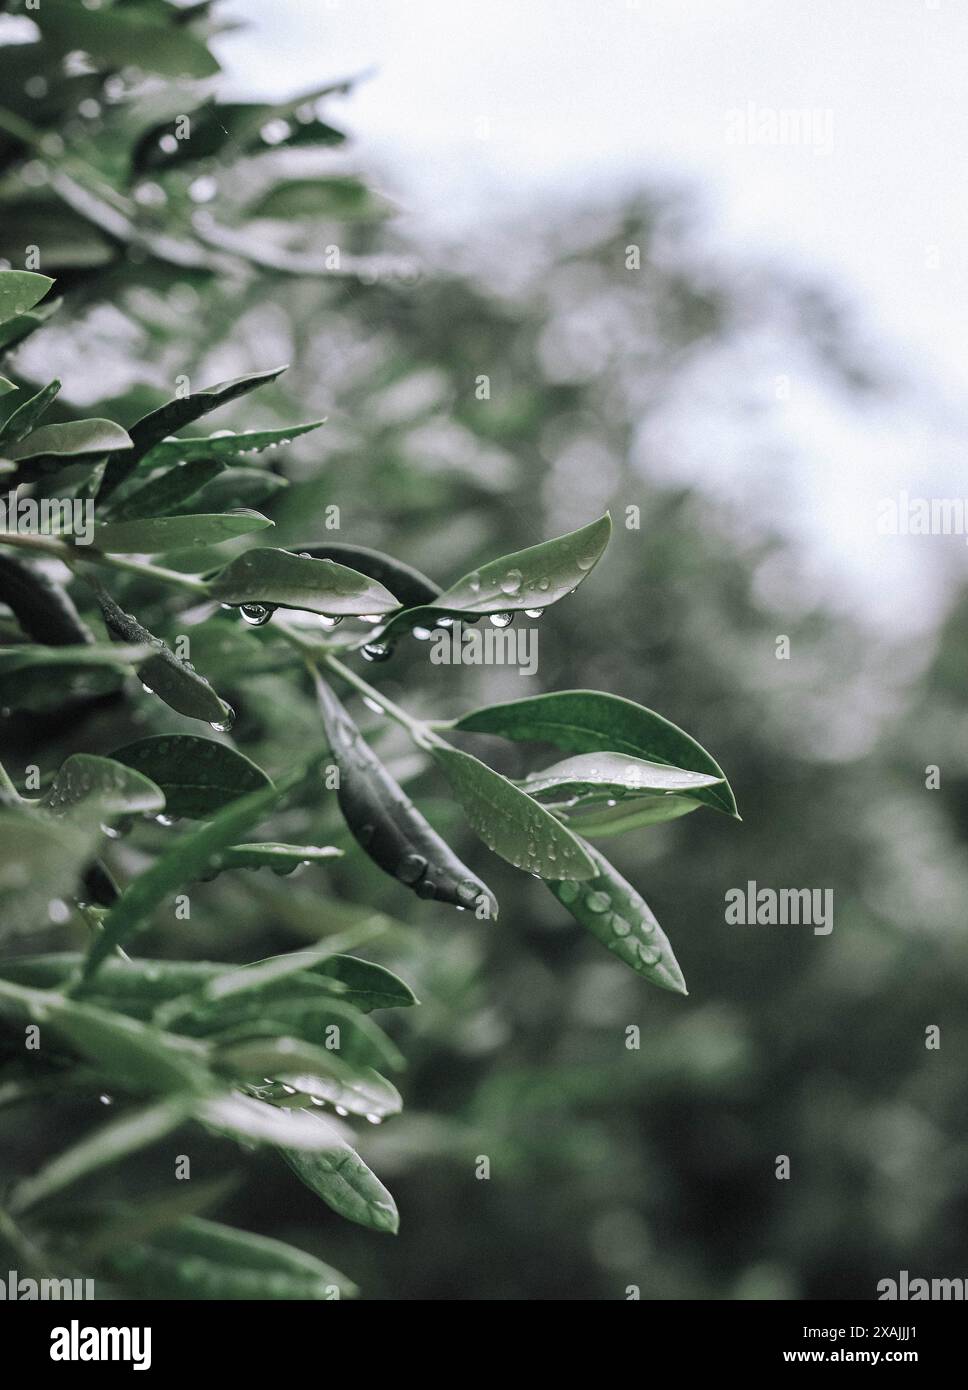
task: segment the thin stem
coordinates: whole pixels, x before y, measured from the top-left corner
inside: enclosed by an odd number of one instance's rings
[[[324,664],[377,706],[385,714],[407,730],[419,747],[429,750],[444,743],[425,722],[417,720],[345,665],[330,652],[325,654],[322,659]]]
[[[89,548],[70,545],[52,538],[0,531],[0,544],[26,549],[60,560],[71,568],[79,564],[99,565],[116,570],[131,573],[181,587],[194,593],[207,594],[205,581],[195,576],[164,568],[145,561],[137,561],[123,556],[106,554]]]

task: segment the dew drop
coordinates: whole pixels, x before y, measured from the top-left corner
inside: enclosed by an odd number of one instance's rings
[[[366,1114],[366,1120],[373,1125],[378,1125],[382,1122],[381,1117],[375,1114]]]
[[[596,914],[603,913],[609,910],[611,906],[611,900],[608,894],[600,891],[592,891],[585,897],[585,906],[591,912]]]
[[[518,569],[513,569],[509,571],[501,582],[500,587],[502,592],[510,596],[520,593],[523,581],[523,577],[522,572]]]
[[[401,882],[409,884],[416,883],[425,872],[428,866],[427,858],[415,853],[408,853],[399,861],[394,874]]]
[[[623,937],[628,936],[631,930],[631,926],[625,919],[621,918],[618,914],[614,914],[610,924],[611,929],[614,934],[619,937]]]
[[[660,960],[661,952],[657,947],[644,944],[640,944],[639,948],[639,956],[643,964],[647,966],[653,966]]]
[[[566,904],[573,902],[577,899],[580,891],[576,882],[569,880],[564,880],[558,885],[557,894],[560,900]]]
[[[155,817],[155,823],[164,828],[169,828],[175,824],[178,818],[170,815],[160,814]]]
[[[363,702],[366,707],[372,711],[379,714],[383,712],[382,706],[374,699],[368,696],[363,696]]]
[[[231,707],[226,705],[224,718],[219,721],[213,721],[210,726],[215,732],[227,733],[231,731],[235,721],[235,712]]]
[[[513,612],[497,612],[489,615],[489,621],[495,627],[500,628],[504,628],[510,625],[513,621]]]
[[[547,591],[550,587],[550,579],[547,577],[541,577],[538,582],[538,588],[543,591]]]
[[[103,1093],[99,1095],[100,1103],[107,1106],[113,1105],[113,1099],[110,1095]]]
[[[106,823],[101,823],[100,827],[101,833],[110,839],[117,839],[121,838],[121,832],[115,827]]]
[[[341,1106],[337,1105],[335,1108],[337,1115],[342,1117],[346,1117],[349,1113],[347,1109]]]
[[[337,627],[343,620],[343,615],[325,615],[319,615],[320,625],[327,630],[331,630]]]
[[[430,639],[431,635],[431,630],[423,626],[417,625],[412,630],[412,636],[419,641],[425,641]]]
[[[62,924],[68,921],[70,917],[70,909],[67,903],[61,899],[52,899],[48,904],[48,917],[51,922],[57,924]]]
[[[472,592],[477,593],[480,591],[481,585],[481,580],[479,572],[475,572],[468,577],[468,585]]]
[[[392,650],[387,644],[380,642],[372,642],[363,646],[361,650],[363,658],[370,662],[381,662],[388,659],[392,655]]]
[[[247,604],[240,607],[241,616],[246,623],[253,626],[262,626],[269,622],[272,616],[273,609],[267,605],[259,604]]]
[[[373,626],[380,624],[383,620],[380,615],[359,615],[359,621],[366,624]]]
[[[455,619],[449,616],[442,616],[437,619],[435,623],[435,627],[440,628],[448,628],[454,626]]]
[[[544,609],[525,609],[525,616],[534,621],[539,620],[543,615]]]

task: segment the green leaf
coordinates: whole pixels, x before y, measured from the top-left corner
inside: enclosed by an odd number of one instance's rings
[[[544,609],[572,591],[586,578],[603,554],[611,534],[611,518],[607,513],[596,521],[575,531],[491,562],[463,577],[438,596],[435,606],[449,610],[484,614],[507,610]]]
[[[421,897],[437,899],[466,909],[485,910],[488,917],[497,917],[498,905],[493,893],[457,857],[407,797],[367,743],[327,683],[317,673],[316,687],[331,755],[341,774],[337,796],[340,808],[354,838],[378,867]]]
[[[46,1020],[81,1055],[94,1064],[100,1074],[129,1093],[144,1093],[189,1091],[198,1095],[212,1084],[206,1063],[207,1050],[204,1045],[194,1040],[164,1032],[152,1026],[90,1003],[69,999],[58,999],[45,1006]]]
[[[11,443],[16,444],[23,440],[33,430],[61,389],[61,382],[55,379],[20,405],[6,420],[0,430],[0,440],[6,445]]]
[[[576,920],[620,959],[653,983],[665,989],[682,994],[687,994],[684,979],[669,942],[648,906],[637,892],[593,846],[584,845],[597,870],[595,878],[580,884],[566,881],[549,882],[548,886]]]
[[[595,874],[594,864],[579,841],[553,814],[507,779],[468,753],[449,747],[434,746],[432,755],[444,771],[470,823],[488,847],[515,866],[543,878],[586,879]]]
[[[595,691],[579,690],[552,693],[476,710],[454,722],[456,730],[500,735],[511,739],[550,742],[569,752],[613,751],[722,779],[721,784],[694,791],[692,797],[738,818],[735,799],[720,767],[694,739],[657,713],[624,698]]]
[[[325,1149],[310,1152],[284,1149],[284,1156],[303,1182],[334,1210],[348,1219],[378,1231],[396,1233],[399,1225],[399,1216],[392,1196],[352,1147],[320,1116],[306,1114],[305,1119],[313,1120],[328,1132],[329,1142]]]
[[[134,1152],[164,1137],[183,1122],[190,1112],[191,1104],[186,1098],[167,1098],[162,1101],[124,1115],[106,1125],[100,1127],[44,1165],[36,1174],[23,1180],[14,1187],[8,1198],[11,1212],[18,1214],[46,1199],[96,1170],[119,1161]]]
[[[378,1008],[409,1007],[419,1002],[408,985],[384,966],[348,955],[338,954],[329,958],[314,970],[317,975],[327,977],[340,986],[340,997],[362,1010],[369,1011]]]
[[[99,821],[110,820],[121,816],[161,812],[165,806],[164,793],[145,776],[112,759],[88,754],[72,754],[61,766],[42,803],[49,811],[60,814],[83,811]]]
[[[25,314],[15,316],[5,321],[0,317],[0,353],[11,350],[42,325],[59,309],[62,300],[54,300]]]
[[[230,605],[264,604],[330,615],[377,614],[399,608],[398,600],[383,585],[354,570],[330,561],[307,558],[279,549],[261,548],[250,550],[239,556],[209,581],[207,587],[212,598]]]
[[[233,1092],[223,1097],[199,1101],[195,1110],[196,1118],[213,1131],[246,1144],[269,1144],[284,1148],[288,1157],[292,1151],[311,1154],[345,1144],[333,1129],[316,1115],[304,1111],[284,1109],[239,1092]]]
[[[209,511],[220,511],[233,508],[258,505],[289,486],[288,480],[275,474],[256,468],[229,467],[222,472],[202,489],[195,500]]]
[[[577,835],[605,838],[650,825],[668,822],[698,810],[701,805],[697,800],[683,796],[669,795],[630,799],[613,807],[597,805],[588,811],[570,815],[567,822]]]
[[[222,869],[270,867],[274,872],[284,875],[292,872],[299,866],[341,857],[344,851],[332,846],[302,846],[273,842],[260,843],[249,843],[231,846],[219,854],[214,862]]]
[[[121,670],[140,663],[155,650],[148,644],[121,645],[113,646],[97,644],[74,647],[49,647],[24,644],[18,647],[0,650],[0,675],[40,668],[91,667],[103,666]]]
[[[198,493],[220,473],[224,471],[224,466],[216,460],[202,460],[192,463],[176,466],[134,490],[122,500],[110,506],[112,522],[126,521],[139,518],[164,516]],[[222,511],[217,505],[206,510]]]
[[[257,512],[249,510],[223,514],[169,516],[98,523],[94,528],[93,546],[103,553],[154,554],[200,546],[214,545],[248,533],[273,526],[274,522]]]
[[[465,576],[433,599],[395,614],[377,635],[381,644],[390,645],[402,634],[418,626],[433,627],[440,617],[459,619],[468,613],[481,615],[502,612],[542,610],[569,594],[584,580],[601,557],[611,534],[611,517],[607,514],[583,528],[492,562]],[[374,641],[373,634],[364,641]]]
[[[399,602],[408,606],[431,604],[440,592],[440,587],[421,572],[389,555],[358,545],[331,542],[320,544],[293,547],[300,553],[305,553],[314,558],[334,560],[378,581],[394,594]]]
[[[112,753],[112,758],[141,773],[159,786],[164,794],[168,814],[177,818],[206,819],[243,795],[272,786],[267,774],[247,757],[233,748],[208,738],[177,734],[152,736],[123,746]]]
[[[96,827],[85,827],[49,820],[17,808],[0,809],[0,939],[50,927],[49,905],[52,901],[72,897],[84,866],[92,856],[97,840]]]
[[[301,974],[291,979],[291,993],[284,995],[282,986],[271,987],[259,995],[235,998],[199,1009],[179,1020],[179,1028],[190,1035],[207,1039],[225,1046],[235,1042],[247,1042],[258,1037],[273,1038],[292,1035],[314,1045],[330,1046],[333,1026],[339,1029],[340,1055],[346,1062],[398,1071],[406,1067],[405,1059],[396,1045],[378,1025],[353,1005],[331,995],[322,979]]]
[[[9,555],[0,554],[0,601],[11,609],[24,632],[36,641],[52,646],[62,647],[95,642],[93,635],[81,618],[67,592],[40,570]]]
[[[188,717],[203,720],[216,727],[229,726],[233,716],[232,710],[217,694],[208,681],[185,662],[180,661],[161,639],[155,637],[134,618],[119,607],[102,586],[98,586],[98,601],[110,636],[115,641],[127,644],[147,644],[154,648],[155,654],[137,668],[142,683],[173,709]]]
[[[292,1037],[277,1036],[266,1038],[248,1038],[219,1048],[212,1064],[233,1077],[260,1082],[267,1077],[290,1086],[302,1097],[289,1099],[281,1089],[272,1097],[278,1103],[304,1108],[308,1097],[337,1106],[354,1115],[382,1118],[399,1113],[403,1102],[396,1087],[372,1068],[355,1066],[332,1051]]]
[[[10,320],[28,313],[48,292],[54,282],[50,277],[33,272],[14,270],[0,271],[0,324],[5,324]]]
[[[223,808],[209,824],[188,834],[179,836],[154,864],[133,881],[105,919],[102,932],[94,941],[85,966],[85,978],[89,978],[115,946],[126,943],[145,926],[151,915],[170,894],[201,875],[213,856],[236,840],[249,826],[263,818],[279,800],[304,774],[301,769],[288,775],[277,785],[252,792]]]
[[[180,140],[174,150],[166,150],[161,143],[165,134],[171,133],[171,120],[148,130],[138,143],[132,155],[133,168],[137,171],[153,168],[165,168],[218,156],[227,144],[234,153],[259,152],[280,146],[331,145],[342,143],[346,136],[318,118],[289,120],[300,110],[315,105],[323,97],[335,92],[349,90],[346,82],[318,88],[279,104],[257,103],[209,103],[192,114],[192,135],[190,140]],[[272,141],[268,140],[260,133],[267,130],[273,131]]]
[[[166,1011],[178,1020],[182,1029],[189,1014],[206,1020],[205,1032],[252,1017],[267,1016],[297,1028],[313,1015],[322,1022],[311,1037],[321,1037],[327,1019],[334,1018],[360,1026],[361,1014],[379,1008],[410,1007],[418,1002],[407,984],[383,966],[341,953],[319,960],[319,951],[297,952],[299,969],[282,975],[245,975],[245,989],[210,997],[206,988],[247,972],[259,972],[269,961],[242,968],[215,962],[106,959],[86,988],[92,998],[107,1001],[114,1007],[130,1013],[133,1006],[149,1013],[157,1009],[156,1021],[162,1021]],[[0,960],[0,977],[39,989],[57,989],[76,976],[83,963],[83,956],[75,951]],[[372,1044],[391,1068],[398,1066],[398,1053],[388,1052],[383,1035],[364,1028],[363,1041]],[[163,1008],[177,1000],[175,1011]]]
[[[4,376],[0,376],[0,396],[4,396],[17,391],[17,385]]]
[[[205,437],[164,439],[153,447],[145,459],[145,465],[161,465],[202,460],[227,460],[289,444],[293,439],[316,430],[326,423],[324,419],[283,428],[237,432],[226,432]]]
[[[282,180],[262,195],[245,211],[248,217],[288,220],[304,218],[329,219],[343,221],[374,221],[390,216],[392,209],[388,202],[371,191],[362,180],[351,176],[330,176],[319,178]]]
[[[356,1295],[356,1286],[338,1271],[309,1254],[272,1238],[245,1232],[201,1218],[187,1218],[148,1241],[135,1244],[110,1256],[107,1269],[127,1286],[152,1298],[163,1296],[182,1299],[231,1300],[333,1300]]]
[[[176,398],[140,419],[129,432],[134,448],[122,459],[113,459],[109,462],[99,493],[99,500],[104,501],[126,480],[146,455],[165,438],[195,420],[255,389],[276,379],[287,368],[278,368],[231,379],[200,391]]]
[[[719,782],[722,778],[635,758],[626,754],[605,751],[597,753],[576,755],[530,775],[519,784],[529,795],[543,798],[552,797],[556,800],[592,796],[619,798],[652,793],[662,796],[678,793],[686,795]]]
[[[42,32],[44,41],[62,52],[81,50],[90,56],[98,67],[110,69],[133,66],[171,78],[183,77],[200,78],[210,77],[219,71],[219,65],[204,43],[187,28],[173,24],[171,14],[152,14],[142,6],[118,6],[90,9],[71,0],[43,0]]]
[[[103,455],[132,449],[132,440],[124,429],[110,420],[95,418],[86,420],[41,426],[6,451],[8,457],[28,465],[33,475],[65,465],[63,460]]]

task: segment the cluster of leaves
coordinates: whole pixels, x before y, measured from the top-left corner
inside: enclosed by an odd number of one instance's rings
[[[399,1109],[400,1095],[376,1067],[394,1065],[397,1050],[365,1014],[373,1008],[414,1002],[406,986],[379,966],[340,953],[334,941],[245,967],[129,960],[125,952],[161,906],[202,878],[242,867],[292,868],[338,855],[336,847],[239,841],[296,789],[312,794],[326,759],[346,825],[367,857],[414,893],[494,918],[497,899],[423,817],[364,738],[328,682],[333,674],[362,692],[431,755],[477,834],[502,858],[542,879],[581,924],[631,967],[664,989],[686,990],[669,942],[639,894],[588,841],[706,806],[736,814],[721,768],[687,734],[644,706],[593,691],[561,692],[480,709],[448,724],[415,721],[342,663],[354,651],[375,662],[389,658],[400,635],[487,618],[504,628],[523,610],[534,620],[583,582],[602,556],[611,531],[608,515],[572,533],[485,564],[445,588],[387,555],[347,544],[314,543],[296,552],[257,546],[212,566],[219,545],[272,523],[260,514],[233,508],[224,492],[195,513],[184,505],[208,494],[236,445],[253,450],[252,435],[184,438],[173,432],[277,375],[270,371],[177,398],[125,430],[105,420],[43,425],[47,387],[22,402],[17,391],[0,427],[1,466],[16,486],[48,486],[93,500],[99,519],[91,543],[8,532],[0,542],[56,560],[86,588],[107,635],[98,637],[61,580],[6,552],[0,569],[0,596],[14,624],[1,654],[5,701],[30,705],[32,677],[76,698],[72,677],[106,670],[115,680],[136,673],[144,690],[182,716],[229,731],[232,711],[203,674],[122,607],[105,582],[159,586],[189,598],[194,618],[231,641],[241,615],[292,652],[293,678],[313,680],[325,743],[273,780],[230,744],[189,734],[151,737],[102,754],[72,753],[33,799],[5,778],[0,891],[3,936],[30,935],[61,914],[79,914],[93,933],[86,955],[16,957],[2,966],[0,1008],[8,1025],[8,1099],[42,1086],[116,1089],[150,1100],[16,1183],[8,1199],[12,1221],[78,1179],[191,1120],[232,1138],[278,1147],[299,1176],[340,1213],[382,1231],[397,1226],[393,1199],[321,1108],[381,1120]],[[218,1260],[244,1240],[161,1205],[136,1255],[104,1254],[100,1225],[94,1246],[120,1278],[228,1295],[271,1266],[281,1296],[329,1296],[350,1286],[325,1266],[309,1270],[302,1253],[255,1249],[239,1283]],[[106,841],[135,815],[198,821],[120,890],[102,859]],[[572,755],[515,783],[440,736],[445,729],[551,744]],[[44,276],[0,272],[0,298],[8,318],[25,318],[50,286]],[[23,1058],[23,1029],[35,1026],[56,1040]],[[223,668],[239,680],[250,657],[245,647],[234,670],[222,640]],[[319,1045],[334,1024],[342,1038],[338,1050]]]
[[[372,223],[386,215],[387,207],[355,174],[331,166],[347,136],[329,120],[328,103],[352,89],[352,80],[331,81],[280,104],[218,101],[211,84],[220,69],[208,41],[227,27],[210,3],[179,5],[157,0],[84,6],[72,0],[46,0],[40,7],[10,6],[33,26],[32,41],[5,47],[3,96],[0,102],[0,256],[19,267],[31,247],[40,249],[42,265],[27,265],[71,278],[106,272],[131,253],[188,273],[243,275],[254,266],[288,274],[380,273],[380,263],[344,252],[319,254],[320,231],[349,222]],[[292,156],[328,160],[328,164],[293,169]]]

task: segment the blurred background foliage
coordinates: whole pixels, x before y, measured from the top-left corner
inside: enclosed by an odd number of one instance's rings
[[[545,689],[592,687],[627,696],[667,715],[711,749],[732,781],[744,823],[699,815],[631,833],[606,847],[664,924],[691,988],[687,1000],[650,989],[582,934],[540,884],[481,854],[425,763],[393,732],[378,734],[381,753],[503,903],[496,925],[411,899],[341,838],[335,811],[307,805],[290,810],[286,839],[345,844],[347,859],[283,882],[264,874],[226,875],[198,889],[191,922],[158,927],[145,952],[244,961],[304,943],[378,912],[388,930],[373,954],[403,975],[423,1003],[389,1024],[405,1054],[404,1114],[361,1138],[361,1152],[394,1191],[403,1220],[393,1241],[339,1222],[269,1157],[247,1156],[238,1186],[211,1214],[323,1254],[376,1298],[623,1298],[631,1284],[646,1298],[868,1298],[898,1268],[945,1276],[964,1272],[968,946],[957,906],[964,898],[968,763],[963,723],[966,596],[914,650],[817,599],[798,548],[745,510],[657,479],[650,462],[649,423],[677,393],[685,411],[709,409],[690,389],[698,364],[721,374],[723,393],[745,394],[738,335],[776,332],[844,392],[888,391],[839,304],[818,285],[739,263],[711,264],[689,255],[690,201],[659,187],[604,206],[548,206],[455,248],[413,242],[332,113],[345,84],[302,97],[290,109],[218,112],[209,97],[206,37],[218,11],[193,4],[171,26],[161,2],[92,7],[46,0],[40,40],[3,47],[0,252],[16,268],[34,243],[65,304],[4,368],[21,384],[62,376],[61,419],[81,408],[128,424],[168,396],[183,373],[197,386],[289,361],[291,370],[254,400],[225,408],[216,427],[273,427],[327,416],[326,428],[277,451],[269,470],[289,484],[257,504],[277,521],[272,545],[336,538],[386,549],[444,583],[484,560],[572,528],[611,508],[616,536],[591,582],[543,619],[537,677],[506,668],[431,667],[426,646],[408,638],[372,678],[414,712],[439,717]],[[193,632],[193,656],[239,713],[231,738],[262,765],[278,771],[319,732],[311,692],[272,666],[252,633],[236,632],[219,670],[220,635]],[[6,713],[2,757],[51,769],[70,751],[99,751],[186,723],[147,697],[108,691],[95,698]],[[834,889],[835,930],[724,925],[724,893],[748,881]],[[97,1097],[51,1106],[7,1137],[18,1166],[91,1121]],[[101,1180],[101,1195],[135,1194],[166,1180],[169,1159],[149,1151]],[[120,877],[172,832],[143,825],[111,851]],[[511,776],[540,764],[530,749],[494,743],[484,754]],[[196,1141],[192,1175],[203,1181],[224,1173],[226,1145]],[[770,446],[770,407],[737,413],[751,451]],[[166,637],[187,629],[155,593],[138,615]],[[164,137],[179,113],[196,112],[194,137],[174,147]],[[941,764],[941,790],[925,790],[925,766]],[[774,1178],[778,1154],[790,1155],[791,1181]],[[179,42],[144,44],[157,24]],[[924,1048],[930,1024],[941,1027],[941,1050]],[[791,660],[776,660],[777,635],[790,637]],[[51,929],[46,947],[63,947],[68,929]],[[480,1155],[490,1158],[490,1181],[474,1177]]]

